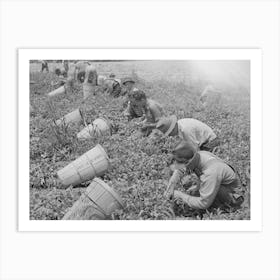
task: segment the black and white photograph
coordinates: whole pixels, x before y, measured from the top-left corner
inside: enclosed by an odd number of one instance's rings
[[[95,60],[50,59],[48,60],[29,60],[30,120],[30,170],[29,177],[30,199],[29,212],[31,220],[250,220],[250,98],[251,94],[250,81],[250,60],[104,60]]]

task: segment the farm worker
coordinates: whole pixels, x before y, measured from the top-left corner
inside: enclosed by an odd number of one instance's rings
[[[220,100],[221,96],[221,91],[220,91],[213,86],[213,85],[210,84],[205,87],[200,96],[200,101],[203,107],[205,108],[209,103],[212,99],[212,102],[218,102]]]
[[[216,147],[220,144],[220,140],[209,126],[202,122],[198,120],[191,118],[186,118],[177,120],[177,116],[173,115],[169,117],[164,117],[159,120],[156,125],[155,128],[159,130],[166,136],[174,136],[179,135],[180,139],[192,142],[197,149],[209,151],[213,151],[215,147]]]
[[[135,89],[138,89],[135,86],[135,81],[134,79],[130,77],[127,77],[123,79],[122,83],[124,87],[122,94],[123,95],[128,95],[128,93]]]
[[[66,90],[66,92],[70,91],[71,92],[74,86],[75,77],[76,67],[74,63],[70,63],[69,68],[67,75],[67,78],[65,86]]]
[[[107,78],[106,76],[102,75],[98,75],[98,79],[97,83],[99,86],[103,86],[105,81]]]
[[[55,74],[58,76],[62,75],[61,74],[61,70],[58,68],[55,69]]]
[[[134,88],[133,90],[129,92],[128,96],[129,100],[127,109],[125,110],[124,115],[128,117],[130,119],[140,117],[144,118],[143,123],[143,124],[147,124],[156,123],[163,115],[163,110],[161,105],[155,101],[147,98],[145,92],[141,90]]]
[[[77,76],[77,80],[81,82],[82,83],[84,82],[86,69],[87,66],[92,65],[89,62],[85,61],[79,61],[75,64]]]
[[[97,72],[94,66],[92,65],[88,65],[90,66],[87,66],[85,70],[85,74],[84,83],[88,83],[90,84],[97,85],[97,79],[98,77]]]
[[[48,65],[47,61],[43,60],[41,60],[42,67],[41,68],[41,72],[45,71],[44,70],[45,68],[48,73],[49,71]]]
[[[69,69],[69,64],[68,60],[63,60],[62,63],[64,68],[66,72],[67,74]]]
[[[186,141],[181,141],[175,148],[173,152],[173,156],[176,162],[176,168],[168,183],[168,187],[164,195],[169,199],[173,197],[176,200],[180,199],[191,208],[196,209],[208,209],[211,205],[216,206],[223,204],[228,206],[239,207],[244,201],[242,188],[239,177],[233,168],[218,157],[211,153],[206,151],[197,151],[191,143]],[[175,189],[180,180],[185,176],[194,172],[199,179],[199,185],[190,187],[186,192],[182,192]]]
[[[69,65],[68,74],[68,79],[71,78],[69,79],[75,80],[75,77],[76,67],[74,63],[70,63]]]
[[[135,86],[135,81],[134,79],[130,77],[127,77],[122,80],[122,86],[123,84],[122,90],[120,95],[126,97],[124,103],[123,102],[123,107],[127,107],[129,102],[129,100],[128,93],[132,91],[133,90],[138,90]]]
[[[67,73],[65,69],[63,69],[61,70],[61,74],[65,79],[67,77]]]
[[[105,94],[106,93],[109,94],[114,97],[119,97],[119,96],[121,92],[121,88],[120,83],[119,81],[115,79],[115,75],[116,74],[112,73],[108,76],[110,77],[104,81],[104,85],[103,85]]]
[[[97,84],[97,76],[98,78],[97,72],[94,66],[92,65],[86,67],[85,78],[83,84],[83,94],[84,100],[88,98],[89,96],[94,95],[96,94]]]

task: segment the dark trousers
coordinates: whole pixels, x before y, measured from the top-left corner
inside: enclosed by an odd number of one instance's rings
[[[84,82],[85,78],[85,71],[81,71],[77,74],[77,78],[82,84]]]
[[[48,64],[42,64],[41,72],[45,71],[44,70],[45,68],[47,72],[49,72],[48,65]]]
[[[201,145],[200,150],[209,151],[209,152],[213,152],[213,151],[216,147],[220,145],[220,140],[217,136],[215,139],[206,143],[202,144],[202,147]]]
[[[226,206],[235,207],[239,207],[244,202],[244,198],[243,193],[244,193],[241,182],[238,175],[237,175],[236,179],[236,183],[231,184],[231,186],[229,186],[221,185],[213,204],[214,207],[218,207],[222,205]]]

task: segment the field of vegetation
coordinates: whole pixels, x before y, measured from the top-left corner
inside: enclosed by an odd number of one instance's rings
[[[124,209],[117,211],[112,215],[112,219],[250,219],[250,95],[247,87],[231,83],[222,83],[218,85],[222,92],[222,96],[203,108],[199,101],[200,92],[210,82],[190,64],[177,61],[163,62],[126,61],[128,62],[104,62],[94,63],[99,74],[108,76],[111,72],[115,73],[117,78],[123,78],[127,76],[133,76],[137,82],[137,87],[144,90],[148,96],[162,104],[166,115],[176,114],[178,118],[190,117],[195,118],[209,125],[220,138],[222,143],[216,154],[223,159],[233,164],[236,168],[240,176],[244,190],[245,201],[240,209],[223,208],[211,208],[207,210],[186,210],[183,205],[174,204],[163,197],[170,174],[170,152],[177,141],[176,137],[164,137],[159,133],[151,137],[140,137],[137,118],[129,122],[123,115],[125,97],[113,98],[104,94],[100,91],[83,103],[82,85],[77,82],[72,93],[66,94],[49,99],[46,94],[54,89],[60,78],[55,75],[54,70],[59,64],[50,64],[50,73],[40,73],[40,63],[30,63],[30,78],[34,83],[30,83],[30,219],[61,219],[64,215],[85,190],[90,182],[86,182],[76,187],[63,188],[56,176],[57,171],[99,143],[104,147],[111,161],[111,167],[102,179],[119,193],[125,205]],[[114,132],[111,136],[95,139],[79,141],[75,135],[83,128],[84,124],[73,125],[58,127],[53,125],[53,121],[72,111],[80,107],[85,113],[85,119],[88,124],[98,117],[105,116],[114,124]]]

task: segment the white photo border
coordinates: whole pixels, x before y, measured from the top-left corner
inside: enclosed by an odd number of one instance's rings
[[[260,150],[262,146],[262,99],[262,53],[261,49],[180,49],[172,49],[18,49],[18,98],[19,102],[18,121],[18,151],[19,155],[18,166],[18,231],[78,231],[110,231],[114,232],[119,231],[216,231],[262,231],[262,160]],[[250,64],[251,124],[251,185],[254,186],[251,190],[251,220],[171,220],[157,221],[145,220],[134,221],[119,220],[121,221],[111,220],[102,221],[94,220],[89,221],[65,220],[30,220],[29,217],[29,64],[30,60],[59,60],[63,59],[84,60],[250,60]]]

